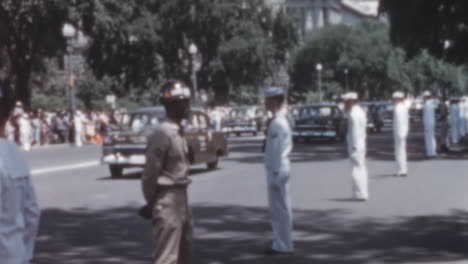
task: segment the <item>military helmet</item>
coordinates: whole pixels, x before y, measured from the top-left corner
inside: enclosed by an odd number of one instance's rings
[[[190,89],[186,84],[181,81],[175,80],[170,80],[165,83],[161,88],[160,95],[160,102],[163,103],[175,101],[180,100],[190,100],[191,98],[191,94]]]

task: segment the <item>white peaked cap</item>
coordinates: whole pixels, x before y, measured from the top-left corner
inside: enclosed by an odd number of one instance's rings
[[[284,95],[284,89],[280,87],[269,87],[264,90],[264,94],[265,98],[273,97],[277,96]]]
[[[431,96],[431,92],[429,91],[424,91],[422,94],[423,97]]]
[[[346,101],[347,100],[358,100],[358,94],[355,92],[350,92],[343,94],[342,99]]]
[[[405,96],[403,92],[399,91],[395,92],[394,92],[392,96],[393,99],[401,99],[405,98]]]

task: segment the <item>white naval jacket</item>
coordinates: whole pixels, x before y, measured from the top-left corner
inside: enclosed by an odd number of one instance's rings
[[[425,101],[423,108],[423,120],[424,128],[426,129],[430,128],[428,127],[434,128],[436,123],[435,116],[435,107],[436,107],[434,102],[432,99]]]
[[[282,179],[289,176],[290,164],[289,156],[292,150],[292,136],[291,125],[288,118],[286,109],[279,110],[273,119],[269,124],[265,148],[264,159],[265,167],[269,175],[269,179],[270,183],[279,184]]]
[[[350,111],[348,115],[348,132],[347,136],[348,150],[350,157],[352,157],[356,154],[364,154],[365,156],[366,150],[367,124],[367,116],[365,111],[358,105],[354,105]]]
[[[25,161],[14,142],[4,139],[0,139],[0,264],[28,264],[33,255],[34,243],[37,233],[39,222],[40,211],[30,177],[29,169]]]

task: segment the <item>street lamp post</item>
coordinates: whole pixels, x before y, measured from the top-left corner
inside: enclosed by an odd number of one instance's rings
[[[64,24],[63,28],[62,29],[62,33],[67,42],[67,60],[68,80],[67,84],[69,88],[70,105],[70,109],[72,116],[75,112],[76,108],[76,101],[74,87],[73,82],[73,78],[71,66],[71,55],[73,47],[72,46],[72,41],[76,33],[76,29],[70,24]]]
[[[197,84],[196,67],[198,50],[197,46],[193,43],[191,43],[189,47],[189,53],[191,54],[192,58],[192,70],[191,75],[194,94],[194,100],[196,104],[198,101],[198,89]]]
[[[349,72],[347,68],[344,70],[345,76],[345,90],[348,91],[348,74]]]
[[[316,65],[316,69],[318,74],[318,81],[319,97],[319,102],[321,103],[323,102],[322,87],[322,78],[321,74],[323,69],[323,67],[321,63],[319,63]]]

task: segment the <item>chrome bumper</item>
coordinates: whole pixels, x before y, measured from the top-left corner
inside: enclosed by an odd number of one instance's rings
[[[116,154],[107,154],[109,155],[104,155],[101,159],[101,164],[116,165],[127,165],[144,166],[146,162],[146,158],[145,155],[134,155],[124,156]]]

